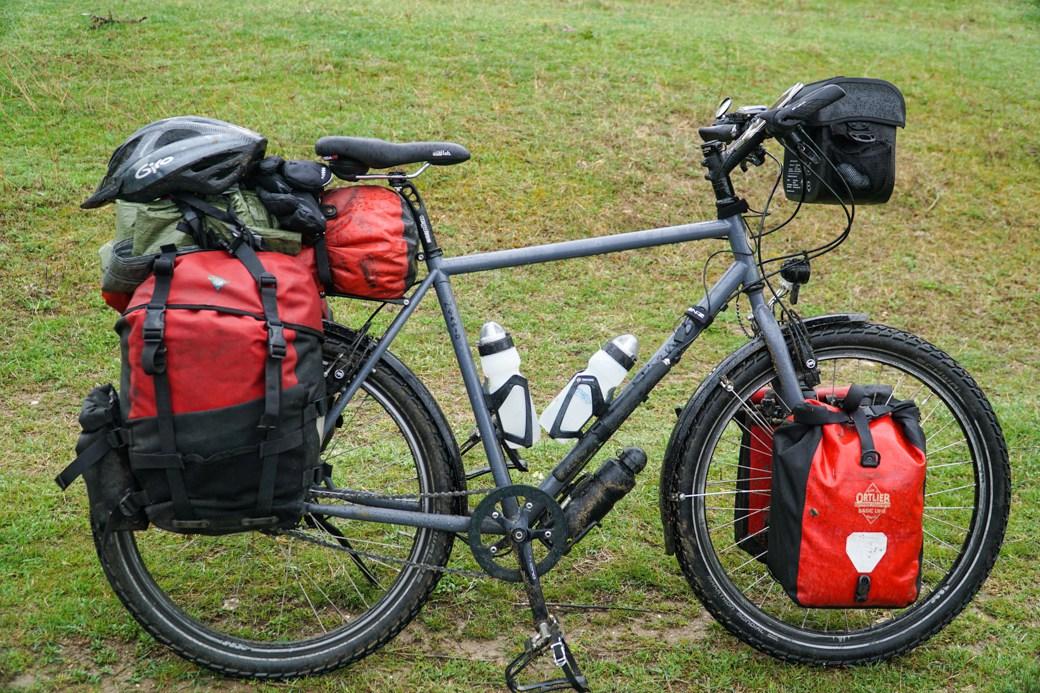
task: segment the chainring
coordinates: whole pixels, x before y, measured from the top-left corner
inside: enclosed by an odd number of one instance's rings
[[[508,498],[516,499],[522,517],[537,508],[542,508],[536,517],[529,517],[520,525],[528,534],[527,542],[544,547],[546,555],[536,558],[535,565],[537,576],[548,572],[564,555],[568,539],[567,523],[562,509],[557,501],[539,488],[518,484],[498,488],[483,499],[472,512],[468,538],[469,547],[478,565],[491,576],[504,581],[517,583],[523,580],[519,567],[508,567],[502,564],[503,559],[517,565],[514,543],[509,534],[486,534],[480,530],[486,520],[490,520],[508,531],[516,531],[506,518],[502,502]],[[485,543],[487,537],[491,537],[490,543]]]

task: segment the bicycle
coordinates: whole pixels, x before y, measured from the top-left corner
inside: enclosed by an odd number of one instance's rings
[[[734,298],[744,293],[751,308],[752,338],[713,369],[680,412],[662,465],[660,503],[667,547],[703,606],[732,633],[755,648],[785,660],[823,665],[875,662],[906,652],[939,631],[969,603],[992,568],[1002,541],[1011,499],[1007,447],[991,406],[971,376],[948,355],[914,335],[868,321],[865,315],[837,314],[801,319],[783,300],[807,280],[808,256],[770,272],[744,216],[748,207],[734,189],[730,174],[738,167],[764,162],[764,141],[773,137],[789,148],[805,119],[843,94],[815,92],[795,103],[801,85],[793,86],[770,108],[751,109],[738,118],[727,116],[725,103],[712,126],[702,129],[704,161],[719,209],[717,220],[457,257],[444,256],[414,180],[431,166],[468,159],[466,149],[453,143],[392,144],[354,138],[332,138],[318,154],[339,156],[379,170],[422,163],[414,173],[357,174],[352,180],[382,180],[403,194],[416,210],[426,274],[381,336],[328,321],[324,349],[329,408],[323,424],[328,483],[312,488],[304,523],[296,529],[208,537],[122,531],[94,538],[101,563],[119,598],[149,633],[187,659],[225,674],[275,680],[324,672],[360,659],[385,645],[415,617],[445,572],[460,572],[524,583],[536,633],[505,673],[510,690],[589,689],[558,622],[544,602],[540,579],[578,542],[588,528],[568,529],[562,509],[586,465]],[[889,381],[895,390],[921,402],[929,445],[921,598],[905,609],[813,609],[797,607],[781,593],[758,557],[733,551],[734,462],[747,421],[765,416],[750,396],[768,386],[780,394],[781,417],[802,401],[807,385]],[[510,471],[526,469],[520,456],[506,445],[498,422],[485,397],[452,290],[452,276],[705,239],[728,239],[733,262],[699,301],[683,312],[677,328],[610,402],[548,476],[537,486],[514,484]],[[430,391],[388,348],[431,288],[437,297],[476,423],[476,433],[460,447]],[[535,658],[548,650],[563,676],[524,686],[518,678]],[[483,574],[446,567],[457,537],[467,542]],[[489,468],[466,473],[461,456],[481,443]],[[467,483],[489,473],[495,486],[472,490]],[[769,280],[779,272],[786,283],[777,291]],[[484,498],[470,511],[469,497]]]

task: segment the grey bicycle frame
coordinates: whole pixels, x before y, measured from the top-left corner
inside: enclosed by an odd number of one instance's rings
[[[702,299],[685,313],[673,335],[663,343],[538,487],[553,498],[576,476],[669,371],[698,336],[713,320],[736,290],[743,288],[747,294],[756,323],[778,373],[780,396],[791,406],[803,401],[796,373],[781,329],[763,295],[763,282],[748,241],[745,223],[740,214],[723,219],[450,258],[444,257],[435,242],[426,212],[420,208],[419,219],[428,275],[408,299],[326,415],[324,436],[332,435],[336,420],[384,354],[431,287],[435,290],[496,487],[513,484],[449,281],[452,276],[706,239],[728,239],[735,259]],[[423,512],[417,502],[369,499],[360,493],[354,505],[307,504],[307,511],[337,517],[459,532],[468,531],[471,517]],[[487,520],[482,529],[490,533],[504,533],[503,528]],[[507,504],[503,506],[508,518],[515,515],[517,508]]]

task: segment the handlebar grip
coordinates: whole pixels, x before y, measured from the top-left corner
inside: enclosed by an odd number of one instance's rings
[[[719,125],[698,128],[698,133],[703,142],[716,141],[729,142],[735,139],[737,134],[737,127],[733,124],[719,124]]]
[[[819,111],[846,96],[846,91],[836,84],[830,84],[815,90],[792,105],[777,109],[766,118],[770,124],[784,128],[791,128],[803,122]]]

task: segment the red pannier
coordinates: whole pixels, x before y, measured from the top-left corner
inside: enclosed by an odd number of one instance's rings
[[[734,538],[738,546],[764,563],[767,549],[767,532],[769,516],[774,426],[768,423],[767,404],[776,396],[770,388],[763,388],[754,393],[749,399],[753,413],[743,409],[738,412],[735,419],[741,431],[741,437],[737,473],[737,491],[734,504]]]
[[[141,489],[130,501],[143,508],[151,522],[170,531],[215,534],[291,525],[300,519],[306,488],[320,478],[318,421],[324,410],[324,382],[322,366],[322,302],[309,267],[292,256],[271,252],[255,252],[242,244],[233,256],[222,250],[176,254],[172,245],[155,261],[154,272],[135,292],[116,328],[122,339],[122,403],[131,470]]]
[[[324,241],[316,244],[315,248],[318,277],[322,276],[322,252],[327,254],[327,278],[321,278],[329,294],[363,298],[391,300],[401,298],[415,281],[417,266],[418,226],[411,207],[399,193],[387,187],[367,185],[360,185],[329,190],[322,197],[321,203],[327,219]]]
[[[922,565],[924,488],[926,467],[925,444],[918,407],[911,401],[893,400],[891,386],[851,386],[843,396],[832,395],[796,408],[789,420],[777,428],[773,437],[773,467],[767,561],[770,572],[796,604],[807,607],[863,608],[870,607],[899,608],[913,603],[919,595]]]
[[[734,541],[747,553],[764,563],[766,559],[773,460],[773,434],[778,424],[773,423],[782,417],[787,407],[780,402],[772,388],[761,388],[748,399],[751,411],[742,408],[736,415],[735,419],[741,431],[741,437],[737,471],[737,490],[734,503]],[[833,388],[827,387],[815,389],[817,399],[829,401],[833,398],[843,398],[849,387]]]

